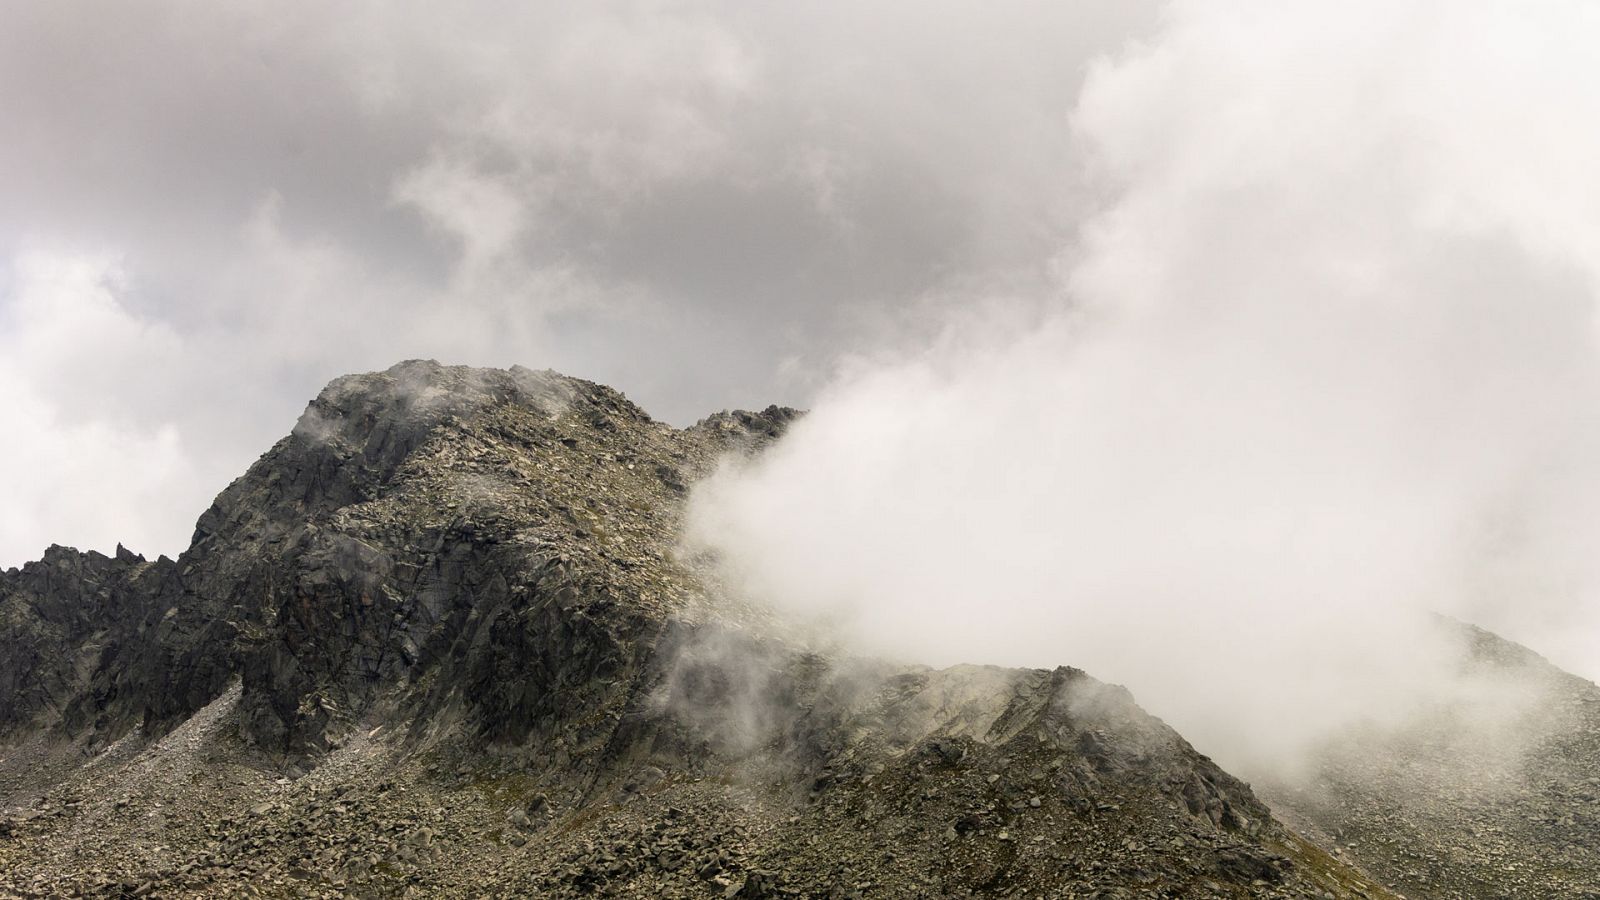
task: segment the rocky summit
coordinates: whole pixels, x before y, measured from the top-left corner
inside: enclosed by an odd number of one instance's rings
[[[818,650],[777,618],[718,585],[713,569],[677,548],[688,487],[729,455],[760,453],[798,417],[787,408],[717,414],[683,430],[655,421],[613,389],[546,371],[469,369],[415,361],[331,382],[293,428],[200,516],[190,547],[175,560],[50,548],[40,560],[0,574],[0,896],[908,898],[985,897],[1600,897],[1600,704],[1594,687],[1486,634],[1472,643],[1474,664],[1537,669],[1569,726],[1540,734],[1493,798],[1452,794],[1482,760],[1419,734],[1330,746],[1317,779],[1259,795],[1140,708],[1129,693],[1076,669],[920,668]]]

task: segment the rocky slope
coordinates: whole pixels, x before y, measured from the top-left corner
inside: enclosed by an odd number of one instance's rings
[[[1396,728],[1371,728],[1328,743],[1316,757],[1312,777],[1264,789],[1273,806],[1342,859],[1354,861],[1410,897],[1529,897],[1600,898],[1600,688],[1560,670],[1527,649],[1477,628],[1447,621],[1440,625],[1461,638],[1463,681],[1475,688],[1470,696],[1440,704]]]
[[[478,370],[414,362],[330,383],[293,429],[201,515],[191,547],[175,561],[54,549],[0,581],[0,896],[116,896],[1335,897],[1391,897],[1352,861],[1340,804],[1299,798],[1306,830],[1339,856],[1287,829],[1251,791],[1116,689],[1076,670],[922,669],[818,653],[765,612],[726,595],[674,546],[686,487],[728,453],[758,452],[796,416],[790,409],[716,415],[686,430],[662,425],[611,389],[547,372]],[[1412,890],[1390,857],[1373,852],[1359,862]]]

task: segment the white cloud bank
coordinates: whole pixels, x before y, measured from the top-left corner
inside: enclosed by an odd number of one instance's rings
[[[183,517],[199,498],[194,490],[173,492],[191,472],[179,431],[169,422],[148,426],[117,408],[159,373],[178,344],[170,330],[140,321],[121,306],[117,294],[123,283],[115,260],[32,252],[22,255],[5,275],[10,298],[0,331],[0,405],[11,425],[0,445],[0,547],[30,546],[36,552],[39,533],[73,534],[90,546],[108,550],[120,541],[147,546],[181,546],[190,530]]]
[[[720,553],[750,592],[798,610],[839,619],[871,647],[939,662],[1071,663],[1128,686],[1182,731],[1235,762],[1274,757],[1355,718],[1403,714],[1420,693],[1448,688],[1421,614],[1437,609],[1509,631],[1592,678],[1600,667],[1600,360],[1594,311],[1600,257],[1600,12],[1584,3],[1173,3],[1155,37],[1094,69],[1073,115],[1090,190],[1103,201],[1061,260],[1057,298],[1041,316],[955,320],[932,350],[858,364],[827,389],[787,438],[753,466],[731,466],[695,493],[690,540]]]

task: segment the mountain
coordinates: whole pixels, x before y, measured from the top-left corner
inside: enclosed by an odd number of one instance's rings
[[[679,551],[676,540],[687,488],[730,454],[761,453],[799,414],[786,408],[716,414],[685,430],[658,423],[613,389],[549,372],[471,369],[414,361],[330,383],[286,436],[216,498],[178,560],[49,548],[42,559],[0,575],[0,895],[30,896],[1223,897],[1552,896],[1600,896],[1594,849],[1597,758],[1590,738],[1550,731],[1549,757],[1529,756],[1530,773],[1557,773],[1523,804],[1489,804],[1461,819],[1446,796],[1423,808],[1351,774],[1360,747],[1330,747],[1317,789],[1284,788],[1270,806],[1119,689],[1076,669],[919,668],[811,647],[787,622],[718,585],[714,566]],[[1432,749],[1424,737],[1381,735],[1396,781]],[[1594,686],[1553,670],[1575,722],[1595,724]],[[1467,834],[1485,862],[1464,867],[1447,855]]]

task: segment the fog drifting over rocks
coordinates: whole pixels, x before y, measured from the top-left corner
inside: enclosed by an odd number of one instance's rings
[[[1500,689],[1459,676],[1426,616],[1436,610],[1503,631],[1590,678],[1600,673],[1600,500],[1600,369],[1593,299],[1600,272],[1600,171],[1599,13],[1582,3],[1177,4],[1168,6],[1156,35],[1095,66],[1074,106],[1075,156],[1089,161],[1086,192],[1098,200],[1057,260],[1056,281],[1044,300],[963,308],[928,346],[856,357],[779,446],[753,464],[731,464],[695,493],[690,543],[717,551],[748,592],[835,622],[872,649],[929,660],[1075,665],[1130,686],[1145,704],[1229,764],[1281,761],[1342,724],[1405,718],[1420,703]]]

